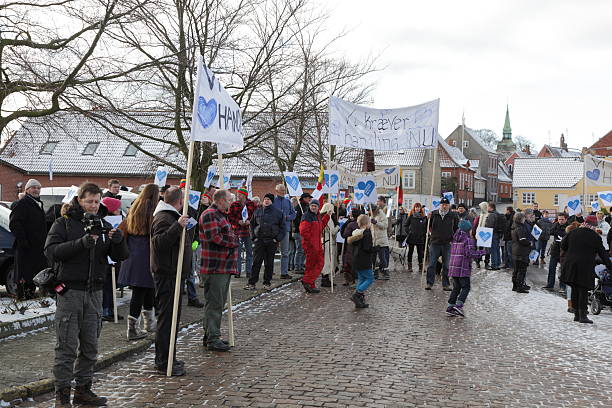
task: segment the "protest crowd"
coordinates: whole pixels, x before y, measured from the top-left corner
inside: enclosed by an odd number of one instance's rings
[[[55,367],[56,406],[70,406],[72,380],[76,382],[73,403],[103,406],[107,400],[92,392],[92,379],[102,321],[113,321],[113,287],[110,283],[111,266],[118,272],[117,286],[132,288],[126,327],[126,340],[133,341],[155,333],[155,367],[161,374],[167,371],[173,321],[178,324],[183,293],[188,294],[188,306],[203,308],[204,346],[211,351],[226,352],[232,348],[221,336],[221,322],[232,277],[246,279],[245,290],[257,290],[263,265],[262,289],[269,290],[274,272],[282,279],[292,279],[291,273],[302,276],[301,283],[307,294],[318,294],[322,288],[332,288],[335,274],[344,276],[342,284],[355,289],[350,298],[356,308],[367,308],[366,292],[375,281],[390,281],[389,264],[392,248],[405,271],[423,273],[425,291],[432,291],[437,279],[449,294],[446,314],[464,318],[473,266],[491,271],[512,270],[510,290],[527,295],[530,289],[525,280],[529,264],[548,268],[548,281],[544,289],[554,291],[558,281],[560,293],[567,298],[568,308],[578,323],[593,323],[587,316],[587,299],[594,286],[594,269],[598,263],[611,271],[609,221],[601,211],[590,215],[559,213],[553,221],[536,205],[524,210],[507,207],[502,215],[494,203],[481,203],[476,211],[443,197],[433,212],[417,202],[408,210],[399,203],[395,212],[388,208],[386,195],[379,195],[375,204],[353,206],[351,197],[333,201],[329,195],[289,197],[283,183],[260,199],[250,198],[246,184],[232,192],[212,186],[200,196],[200,202],[183,216],[184,186],[145,184],[126,215],[121,209],[120,182],[111,179],[106,194],[94,183],[84,182],[72,199],[62,205],[58,217],[48,225],[40,196],[41,183],[31,178],[25,186],[25,195],[14,203],[9,223],[16,236],[16,261],[19,280],[17,295],[21,300],[36,297],[36,275],[50,266],[56,275],[51,285],[38,282],[40,295],[52,294],[57,299]],[[177,320],[172,319],[176,280],[182,281]],[[186,375],[184,363],[174,357],[171,375]],[[177,276],[181,234],[185,231],[181,276]],[[203,302],[194,294],[198,280],[204,289]],[[276,253],[280,255],[280,268],[274,270]],[[113,226],[113,216],[121,219]]]

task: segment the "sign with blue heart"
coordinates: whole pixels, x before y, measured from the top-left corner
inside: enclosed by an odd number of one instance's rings
[[[532,250],[529,255],[529,258],[531,262],[536,262],[539,256],[539,252],[536,250]]]
[[[443,197],[447,199],[450,203],[451,205],[455,204],[454,195],[454,193],[452,192],[445,192],[444,194],[443,192]]]
[[[600,211],[601,209],[600,205],[598,201],[595,201],[591,203],[591,207],[593,211]]]
[[[325,182],[323,190],[323,194],[338,194],[340,185],[339,180],[339,172],[335,170],[324,170],[324,178]]]
[[[391,167],[378,170],[372,173],[374,177],[377,188],[390,189],[394,189],[398,186],[400,182],[399,177],[399,167]]]
[[[210,142],[230,145],[243,146],[244,142],[241,111],[238,105],[220,83],[217,77],[203,62],[203,58],[199,56],[197,66],[197,78],[194,96],[190,136],[192,141]]]
[[[531,232],[531,235],[537,240],[539,239],[542,233],[542,229],[537,225],[534,225]]]
[[[355,186],[355,204],[375,203],[377,199],[376,184],[372,176],[366,176],[357,178],[357,182]]]
[[[215,176],[217,171],[216,166],[212,165],[211,165],[208,167],[207,174],[204,185],[205,189],[206,188],[210,187],[212,181]]]
[[[478,227],[476,231],[477,245],[479,247],[491,248],[492,242],[493,232],[493,228],[482,227]]]
[[[283,172],[285,182],[289,196],[298,197],[303,194],[303,190],[297,173],[293,172]]]
[[[156,171],[155,175],[154,184],[159,185],[157,186],[162,187],[166,185],[167,178],[168,174],[169,173],[167,168],[163,166],[159,166]]]
[[[104,220],[111,224],[112,228],[114,229],[118,227],[121,222],[122,222],[123,218],[121,215],[112,215],[104,217]]]
[[[78,187],[73,185],[72,185],[62,200],[62,203],[70,203],[70,201],[74,198],[78,191]]]
[[[200,200],[201,192],[193,190],[192,189],[189,193],[189,206],[195,209],[196,210],[198,210]]]
[[[582,213],[582,209],[581,198],[578,194],[578,196],[573,196],[568,198],[566,203],[567,209],[569,216]]]
[[[432,201],[432,211],[438,210],[440,207],[440,203],[441,199],[439,198],[434,198]]]
[[[601,200],[605,207],[608,207],[612,206],[612,191],[603,191],[598,193],[598,196],[600,200]]]

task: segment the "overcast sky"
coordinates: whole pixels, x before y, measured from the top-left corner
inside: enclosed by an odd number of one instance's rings
[[[569,131],[568,145],[579,148],[588,145],[612,129],[612,0],[519,0],[441,1],[341,0],[326,2],[320,1],[332,8],[331,27],[351,29],[349,35],[338,44],[338,50],[353,58],[383,51],[379,65],[385,69],[376,76],[376,89],[374,93],[374,108],[389,108],[413,105],[437,98],[441,98],[440,134],[445,137],[460,123],[463,109],[468,127],[492,129],[501,136],[507,102],[510,107],[510,116],[513,134],[528,137],[539,147],[548,142],[550,133],[553,145],[557,146],[561,132]]]

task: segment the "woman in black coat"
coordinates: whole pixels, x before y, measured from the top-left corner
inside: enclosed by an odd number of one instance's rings
[[[600,237],[595,231],[597,224],[597,218],[594,216],[587,216],[584,223],[580,227],[568,233],[561,243],[561,249],[565,254],[564,262],[560,280],[571,287],[571,298],[574,309],[574,320],[583,323],[593,323],[587,316],[588,292],[594,289],[596,257],[598,255],[609,270],[612,270],[612,264],[609,259],[609,256],[604,247]]]
[[[405,230],[407,235],[408,253],[407,260],[408,258],[408,271],[412,272],[412,262],[414,250],[416,246],[419,266],[419,270],[422,270],[425,246],[425,241],[427,230],[427,218],[420,203],[415,203],[413,207],[405,221]]]
[[[400,246],[402,246],[407,236],[406,225],[407,218],[408,216],[404,208],[400,207],[398,216],[394,223],[395,228],[396,240]]]
[[[529,255],[532,247],[531,232],[531,227],[527,224],[525,214],[521,212],[515,213],[513,223],[511,229],[513,263],[514,267],[512,278],[513,285],[512,290],[521,293],[529,293],[530,287],[525,282],[526,274],[529,263]]]

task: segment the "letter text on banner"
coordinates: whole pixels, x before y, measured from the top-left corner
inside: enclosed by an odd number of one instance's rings
[[[390,189],[395,189],[399,184],[399,167],[391,167],[383,169],[367,174],[373,174],[377,188]]]
[[[328,108],[329,116],[329,144],[332,145],[375,150],[380,151],[391,151],[422,148],[432,149],[437,147],[438,124],[439,114],[439,99],[410,107],[391,109],[375,109],[350,103],[331,95]]]
[[[225,145],[244,146],[241,111],[238,105],[221,85],[215,74],[206,67],[199,55],[197,73],[196,90],[194,97],[190,136],[192,141],[213,142]],[[228,151],[234,149],[230,146],[219,146],[220,150]]]
[[[590,155],[586,155],[584,159],[586,182],[590,186],[594,185],[599,186],[612,187],[612,161],[610,161],[594,157]]]

